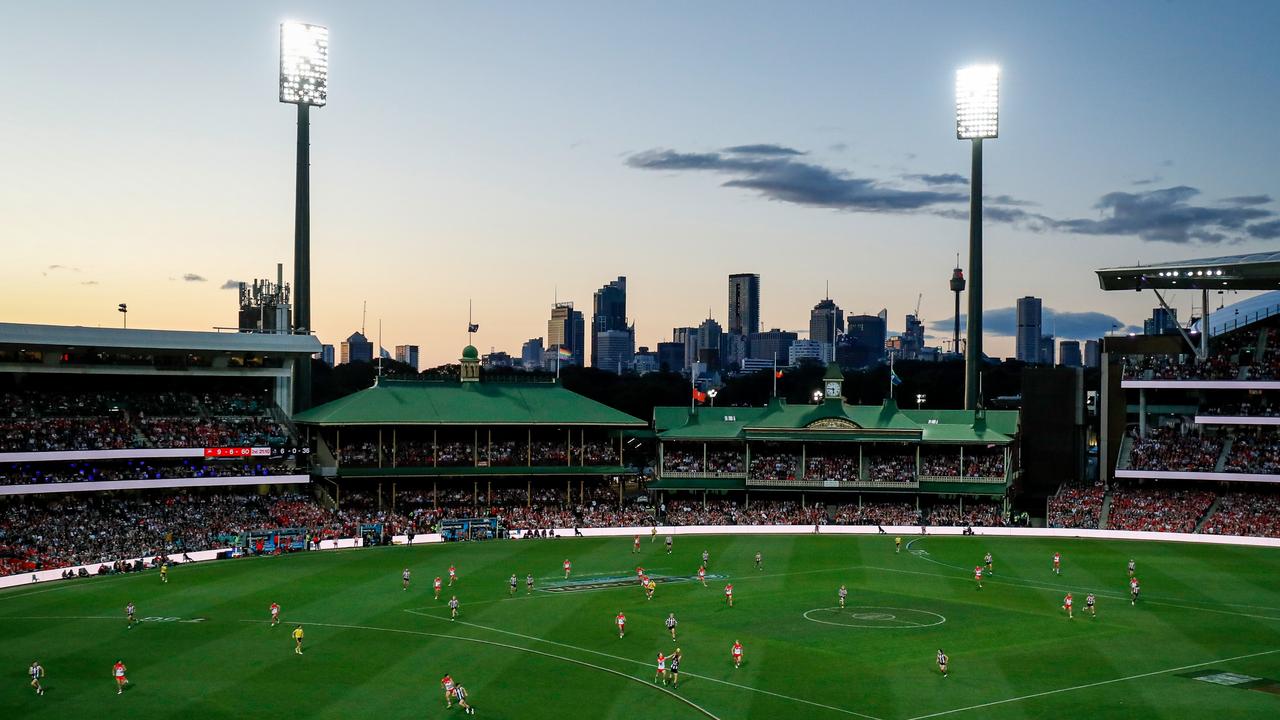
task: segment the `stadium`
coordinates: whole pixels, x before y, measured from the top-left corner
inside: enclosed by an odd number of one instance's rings
[[[238,327],[182,331],[0,321],[0,718],[67,718],[86,711],[105,718],[414,717],[731,719],[780,717],[927,720],[934,718],[1266,718],[1280,711],[1280,256],[1270,251],[1096,269],[1102,293],[1151,292],[1171,317],[1170,293],[1195,293],[1201,314],[1163,334],[1117,331],[1099,339],[1097,369],[1001,361],[982,352],[981,321],[960,352],[961,283],[956,285],[953,351],[917,365],[909,393],[893,364],[842,364],[833,313],[829,346],[786,366],[759,357],[707,385],[724,344],[691,348],[685,372],[582,373],[565,343],[537,344],[536,367],[517,371],[476,349],[472,317],[457,361],[418,373],[373,358],[327,363],[311,317],[308,112],[327,102],[328,30],[316,25],[281,26],[281,101],[298,105],[295,282],[241,284]],[[981,144],[995,126],[974,139],[972,247],[981,258]],[[759,173],[778,160],[750,160],[740,145],[724,165]],[[981,318],[981,274],[970,275],[970,309]],[[617,341],[635,328],[600,328],[594,337]],[[959,407],[930,406],[927,397],[965,397]],[[1210,294],[1247,293],[1210,310]],[[291,71],[284,64],[293,51],[313,54]]]

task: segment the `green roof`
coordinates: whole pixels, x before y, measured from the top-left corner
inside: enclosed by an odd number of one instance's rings
[[[981,416],[962,410],[901,410],[892,399],[880,405],[862,406],[848,405],[837,399],[828,399],[821,403],[792,405],[775,399],[767,407],[745,408],[702,408],[692,417],[684,407],[658,407],[654,413],[655,430],[663,441],[698,440],[723,440],[868,441],[883,440],[937,443],[1008,444],[1018,429],[1018,411],[987,411]]]
[[[517,425],[645,427],[644,421],[567,390],[557,383],[455,382],[438,382],[381,380],[374,386],[297,414],[293,418],[295,423],[325,426],[361,425]]]

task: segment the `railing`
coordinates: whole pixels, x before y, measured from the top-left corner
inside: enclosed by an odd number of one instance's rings
[[[819,478],[802,478],[783,480],[774,480],[754,478],[747,478],[746,486],[760,486],[823,489],[919,489],[919,481],[881,481],[865,480],[847,481],[827,480]]]
[[[931,476],[921,475],[918,480],[925,482],[977,483],[988,484],[1004,484],[1008,481],[1005,476]]]
[[[734,472],[726,471],[670,471],[664,470],[659,474],[664,478],[725,478],[738,479],[745,478],[747,474],[745,471],[738,471]]]
[[[1229,319],[1215,323],[1213,319],[1213,313],[1210,313],[1210,321],[1209,325],[1210,337],[1217,336],[1280,314],[1280,303],[1276,303],[1252,312],[1245,313],[1241,315],[1234,315]]]

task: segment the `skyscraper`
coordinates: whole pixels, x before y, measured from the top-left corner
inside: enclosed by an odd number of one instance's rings
[[[617,358],[612,358],[607,362],[602,362],[599,356],[598,347],[604,342],[615,348],[621,339],[617,336],[602,337],[601,333],[621,331],[630,332],[626,319],[626,278],[620,275],[616,280],[608,283],[594,293],[593,300],[592,335],[591,366],[608,370],[616,371]]]
[[[820,344],[823,349],[822,359],[824,363],[834,360],[834,348],[837,337],[845,331],[843,312],[829,297],[822,300],[811,309],[810,326],[810,339]]]
[[[1081,347],[1081,343],[1077,340],[1062,340],[1059,345],[1059,364],[1065,367],[1082,367]]]
[[[775,328],[769,331],[753,333],[749,336],[750,358],[754,359],[771,361],[776,358],[780,365],[786,365],[789,361],[789,348],[798,338],[797,333]]]
[[[1016,307],[1016,321],[1015,356],[1017,360],[1029,363],[1040,363],[1040,340],[1042,333],[1042,299],[1031,296],[1026,296],[1017,300]]]
[[[619,373],[630,369],[634,359],[634,335],[629,329],[598,331],[595,336],[593,345],[594,367],[610,372]]]
[[[521,355],[521,365],[526,370],[534,370],[542,368],[543,346],[543,339],[540,337],[527,340],[522,346]]]
[[[334,367],[335,355],[335,347],[331,344],[323,344],[321,352],[319,354],[319,358],[322,362],[330,367]]]
[[[854,368],[867,367],[882,362],[885,357],[885,342],[887,338],[887,323],[883,317],[875,315],[850,315],[848,319],[847,332],[847,347],[846,356],[838,358],[843,366]]]
[[[719,369],[724,343],[724,331],[718,322],[711,318],[707,318],[697,327],[696,336],[697,361],[706,364],[709,369]]]
[[[548,323],[547,350],[554,351],[561,347],[565,348],[569,353],[569,357],[561,361],[562,365],[583,365],[584,355],[584,318],[580,311],[574,310],[573,302],[557,302],[553,307],[551,317]]]
[[[1042,365],[1053,366],[1055,362],[1055,335],[1042,335],[1040,338],[1040,346],[1038,362]]]
[[[675,327],[672,332],[672,342],[681,344],[684,348],[684,355],[680,371],[690,368],[697,360],[697,354],[698,346],[697,335],[698,329],[694,327]]]
[[[1179,327],[1176,308],[1167,310],[1161,306],[1152,309],[1152,317],[1148,320],[1144,320],[1144,335],[1154,335],[1177,334]]]
[[[362,362],[371,363],[373,359],[373,345],[361,332],[355,332],[340,344],[340,364],[346,364],[356,362]]]
[[[728,333],[747,336],[760,331],[760,275],[752,273],[729,274],[728,295]]]
[[[394,356],[396,361],[410,365],[415,371],[419,371],[419,346],[415,345],[397,345],[394,350],[395,354]]]
[[[1085,367],[1090,368],[1097,368],[1100,364],[1100,348],[1099,341],[1095,340],[1086,340],[1084,348],[1084,357]]]
[[[685,371],[686,346],[685,342],[658,342],[657,347],[657,365],[659,369],[665,372],[681,373]]]

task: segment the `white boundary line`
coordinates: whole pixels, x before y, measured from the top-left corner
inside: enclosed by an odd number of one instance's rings
[[[1004,704],[1056,694],[1106,685],[1206,666],[1280,653],[1280,649],[1271,650],[1194,664],[1154,671],[1064,688],[1052,690],[1011,698],[917,716],[909,720],[922,720],[974,710]]]
[[[812,622],[842,627],[874,629],[912,629],[932,627],[946,623],[946,618],[940,614],[928,611],[906,608],[900,608],[884,606],[851,606],[847,608],[841,608],[835,606],[807,610],[803,614],[804,619]],[[809,613],[843,609],[852,610],[893,610],[922,613],[940,618],[938,622],[925,624],[912,622],[894,617],[887,618],[886,621],[905,623],[900,626],[858,625],[820,620],[809,617]],[[854,619],[861,619],[854,614]]]
[[[404,629],[316,622],[303,622],[290,620],[288,624],[395,633],[438,638],[483,644],[510,649],[564,661],[605,672],[640,684],[647,688],[659,691],[688,705],[712,720],[722,719],[694,702],[663,687],[655,685],[641,678],[637,678],[616,670],[596,665],[572,658],[523,647],[487,640],[440,634]],[[258,620],[241,620],[241,622],[262,624],[270,621]]]
[[[792,702],[799,703],[843,713],[870,720],[883,720],[874,716],[846,709],[784,695],[760,688],[742,685],[728,681],[691,673],[683,673],[691,677],[699,678],[711,682],[772,696]],[[450,621],[456,623],[525,639],[589,653],[648,667],[650,663],[602,652],[492,627],[461,621]],[[416,611],[408,608],[404,612],[443,621],[444,618]]]

